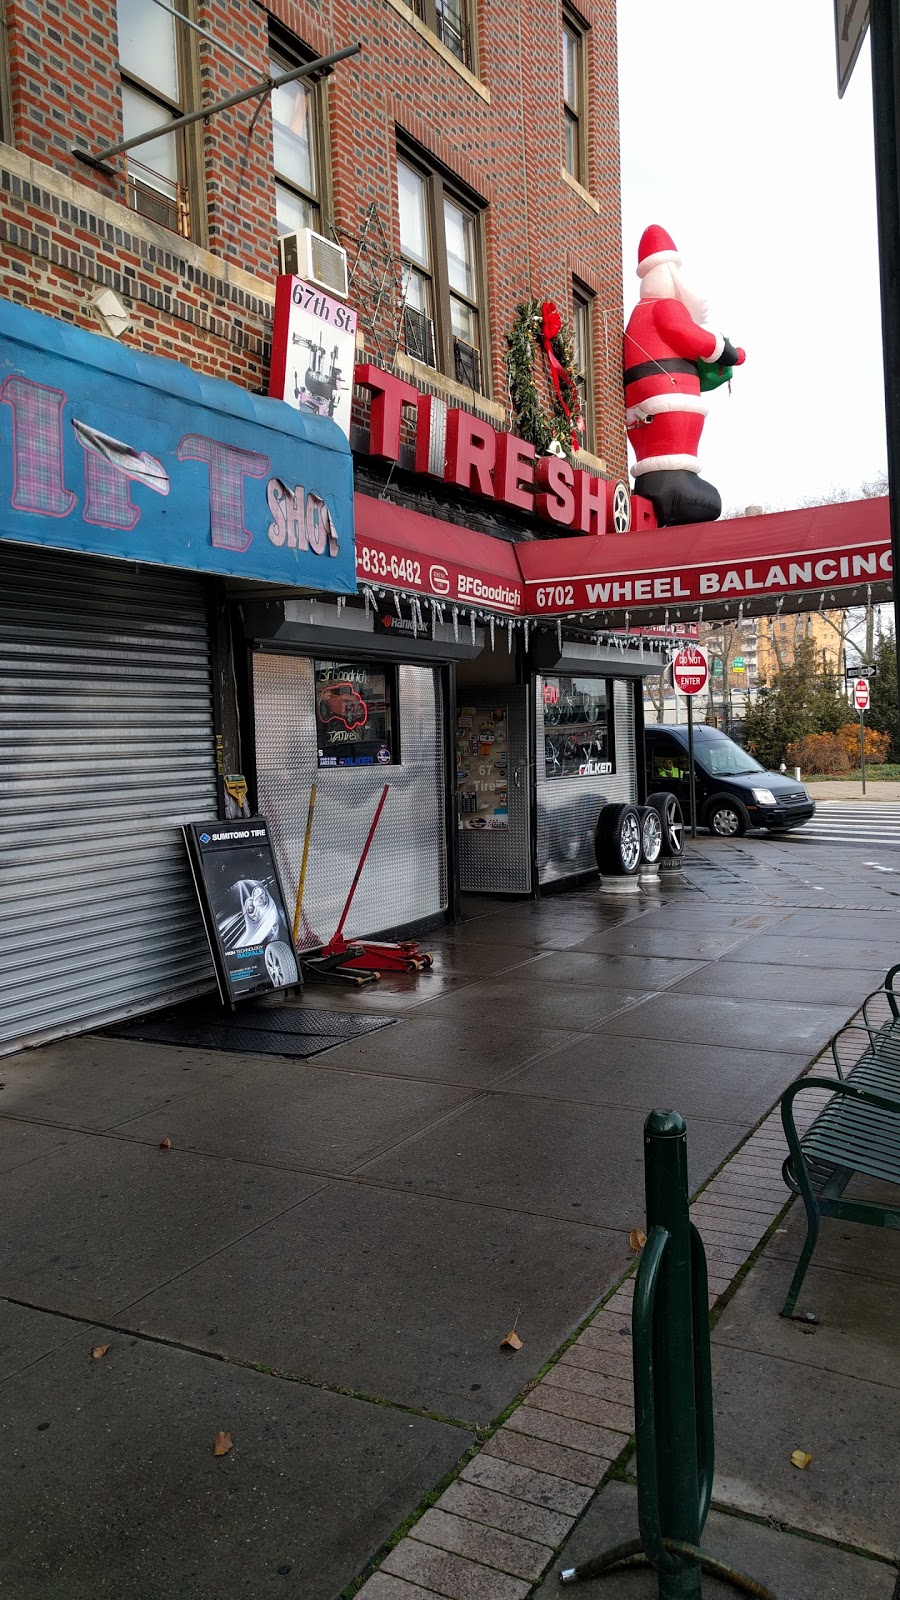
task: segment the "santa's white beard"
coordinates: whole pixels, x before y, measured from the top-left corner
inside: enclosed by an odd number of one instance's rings
[[[708,314],[708,303],[705,298],[690,289],[684,282],[677,267],[672,263],[662,263],[651,269],[641,281],[640,294],[641,299],[676,299],[683,303],[694,321],[699,324],[705,324]]]

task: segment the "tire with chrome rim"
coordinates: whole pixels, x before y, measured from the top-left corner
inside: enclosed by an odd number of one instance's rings
[[[643,862],[652,865],[658,862],[662,854],[663,836],[661,818],[656,809],[647,805],[640,810],[641,824],[641,851]]]
[[[741,802],[726,796],[716,796],[709,802],[704,812],[703,823],[715,837],[732,838],[744,835],[750,823],[749,815]]]
[[[637,807],[629,803],[611,803],[602,807],[598,819],[595,834],[595,855],[600,874],[608,876],[631,876],[637,872],[641,859],[641,818]]]
[[[680,805],[676,795],[663,791],[652,795],[648,798],[647,809],[653,809],[659,816],[662,834],[662,855],[667,858],[680,858],[684,850],[685,834],[684,821]]]

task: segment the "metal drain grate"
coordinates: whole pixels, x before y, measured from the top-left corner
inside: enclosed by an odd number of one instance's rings
[[[248,1008],[230,1019],[213,1010],[193,1010],[121,1024],[101,1030],[106,1037],[250,1054],[269,1054],[306,1059],[340,1044],[393,1024],[396,1019],[348,1014],[323,1010],[292,1008],[282,1011]]]

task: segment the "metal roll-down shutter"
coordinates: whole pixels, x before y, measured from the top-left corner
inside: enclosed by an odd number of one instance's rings
[[[183,573],[7,544],[0,546],[0,923],[5,933],[0,971],[0,1053],[93,1026],[200,992],[213,984],[212,969],[179,824],[216,815],[212,698],[206,606],[202,583]]]

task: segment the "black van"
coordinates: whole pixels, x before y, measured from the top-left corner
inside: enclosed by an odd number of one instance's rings
[[[795,780],[763,768],[748,752],[717,730],[704,725],[694,725],[695,782],[698,823],[722,838],[743,835],[749,828],[783,830],[803,825],[815,814],[815,804],[804,787]],[[690,813],[690,795],[687,730],[684,726],[650,724],[645,727],[648,794],[668,790],[676,795],[687,818]]]

